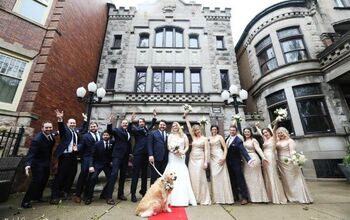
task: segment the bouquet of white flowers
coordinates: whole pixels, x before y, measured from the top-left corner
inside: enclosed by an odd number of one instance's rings
[[[208,121],[206,117],[205,116],[201,116],[203,117],[197,122],[202,126],[209,124],[208,123]]]
[[[305,163],[307,160],[307,159],[303,153],[304,152],[298,152],[294,153],[291,157],[287,157],[283,158],[283,162],[286,164],[294,163],[292,164],[297,165],[299,165],[297,166],[302,167]]]
[[[240,115],[241,114],[237,114],[232,116],[232,120],[237,122],[237,123],[242,121],[242,119]]]
[[[180,155],[181,157],[182,158],[184,158],[184,155],[181,154],[181,156],[180,153],[180,149],[179,145],[173,144],[171,145],[169,145],[169,151],[174,154],[177,155]]]
[[[192,106],[188,104],[184,104],[183,107],[184,111],[187,112],[187,113],[192,112]]]
[[[277,116],[273,122],[272,123],[272,124],[276,124],[274,123],[279,122],[287,119],[288,117],[288,112],[286,108],[285,109],[281,108],[279,108],[275,110],[274,113],[274,114],[278,115]]]

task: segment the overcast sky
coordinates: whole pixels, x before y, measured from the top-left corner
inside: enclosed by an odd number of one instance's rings
[[[212,10],[215,7],[220,7],[222,10],[226,7],[231,8],[231,22],[233,38],[235,44],[237,43],[244,29],[249,22],[260,12],[266,8],[276,3],[281,2],[281,0],[222,0],[195,0],[196,3],[202,4],[202,7],[210,7]],[[111,0],[116,4],[117,8],[120,6],[130,7],[128,6],[138,6],[139,3],[154,2],[157,0]],[[182,0],[188,3],[190,0]]]

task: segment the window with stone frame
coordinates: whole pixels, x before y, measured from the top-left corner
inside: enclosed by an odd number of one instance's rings
[[[48,1],[46,0],[17,0],[16,6],[14,10],[20,14],[34,21],[42,24],[45,23],[45,18],[47,13],[48,7]]]
[[[161,70],[154,70],[153,73],[152,91],[155,93],[183,93],[184,91],[184,70],[182,69],[172,69],[174,70],[168,69],[165,69]]]
[[[278,91],[273,93],[265,97],[269,114],[271,122],[275,120],[277,116],[274,112],[275,110],[280,108],[287,109],[288,113],[288,117],[287,119],[283,121],[278,123],[279,128],[280,127],[284,127],[289,131],[290,135],[294,135],[294,128],[292,122],[290,113],[286,96],[284,90],[280,90]]]
[[[222,49],[225,49],[224,36],[216,36],[216,49],[220,49],[218,50]]]
[[[164,27],[156,29],[155,40],[155,47],[164,48],[182,48],[184,47],[183,40],[183,30],[177,27]]]
[[[108,72],[106,84],[106,90],[114,90],[115,84],[116,79],[117,69],[108,69]]]
[[[190,70],[191,74],[191,93],[200,93],[202,92],[201,79],[201,70],[199,69],[192,69]]]
[[[279,39],[286,63],[290,63],[308,59],[307,51],[304,43],[303,36],[301,32],[299,27],[289,27],[278,31],[277,34]]]
[[[147,33],[142,33],[140,34],[139,47],[145,48],[148,48],[149,46],[149,34]]]
[[[277,59],[276,58],[272,43],[270,36],[267,36],[256,45],[255,48],[259,64],[262,74],[266,73],[278,67]]]
[[[0,102],[12,104],[13,101],[17,92],[19,85],[22,81],[23,75],[27,62],[24,61],[4,54],[0,53]]]
[[[310,84],[295,86],[294,85],[293,90],[299,113],[300,118],[302,123],[305,134],[322,133],[327,133],[334,132],[334,130],[330,116],[321,87],[321,84],[317,83],[313,84]]]
[[[336,7],[345,7],[343,8],[347,7],[350,7],[350,0],[335,0]]]
[[[112,47],[112,49],[121,49],[122,35],[114,35],[114,39]]]
[[[199,41],[198,36],[199,38],[198,34],[190,34],[189,37],[189,48],[199,48]]]
[[[139,93],[143,93],[146,92],[146,81],[147,69],[137,69],[136,72],[136,77],[135,92]]]
[[[228,72],[228,70],[222,69],[220,69],[220,74],[221,80],[222,90],[229,90],[230,84]]]

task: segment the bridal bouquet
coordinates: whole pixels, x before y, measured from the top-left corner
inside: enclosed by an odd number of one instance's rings
[[[241,114],[237,114],[232,116],[232,120],[237,122],[237,123],[242,121],[242,119],[240,115]]]
[[[184,111],[188,113],[192,112],[192,106],[188,104],[184,104],[183,107]]]
[[[288,117],[288,112],[286,108],[285,109],[281,108],[279,108],[275,110],[274,113],[274,114],[278,115],[277,116],[273,122],[272,123],[272,124],[276,124],[274,123],[279,122],[287,119]]]
[[[177,155],[180,155],[181,157],[182,158],[184,158],[184,155],[181,154],[181,156],[180,153],[180,149],[179,145],[174,144],[170,144],[172,145],[169,145],[169,151],[174,154]]]
[[[203,117],[197,122],[202,126],[209,124],[208,123],[208,121],[206,117],[205,116],[201,116]]]
[[[287,157],[283,158],[283,162],[286,164],[294,163],[292,164],[297,165],[299,165],[297,166],[302,167],[305,163],[307,160],[307,159],[303,153],[304,152],[298,152],[294,153],[291,157]]]

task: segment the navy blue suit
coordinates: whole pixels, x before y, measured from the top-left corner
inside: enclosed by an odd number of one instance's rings
[[[148,151],[148,155],[154,157],[154,162],[155,166],[161,174],[162,173],[163,173],[166,167],[168,159],[167,137],[168,136],[164,135],[165,137],[162,136],[160,130],[154,130],[148,137],[148,146],[147,144]],[[152,166],[151,171],[151,185],[155,182],[158,177],[158,175]]]
[[[228,147],[228,152],[226,157],[226,161],[228,168],[231,184],[232,189],[235,199],[239,199],[239,195],[241,195],[242,199],[248,199],[248,192],[244,176],[242,170],[242,155],[247,162],[251,159],[248,153],[243,144],[243,142],[237,135],[235,138]]]
[[[120,128],[112,128],[112,124],[108,124],[107,127],[108,132],[113,136],[115,140],[115,144],[113,145],[112,156],[112,170],[111,175],[108,181],[107,189],[106,194],[106,199],[112,199],[112,195],[114,190],[115,183],[118,176],[118,172],[120,171],[119,183],[118,192],[118,197],[124,195],[124,188],[126,177],[126,173],[128,164],[129,154],[131,153],[131,149],[130,134],[128,136],[128,131]]]
[[[144,128],[134,126],[133,127],[131,122],[130,121],[128,130],[130,130],[133,135],[135,140],[135,144],[133,150],[133,168],[132,175],[131,190],[130,190],[132,195],[135,195],[139,176],[141,170],[141,188],[140,192],[143,196],[146,193],[147,189],[147,175],[148,161],[147,138],[149,132],[154,126],[157,120],[156,118],[153,118],[151,123],[149,126],[145,126]]]
[[[96,142],[92,148],[91,147],[91,152],[89,162],[89,167],[94,167],[95,171],[92,175],[88,187],[87,199],[92,199],[95,185],[97,184],[99,174],[103,171],[107,179],[107,181],[110,177],[112,169],[111,165],[112,157],[112,152],[114,144],[115,144],[114,141],[108,140],[109,143],[106,146],[105,143],[102,139],[101,141]],[[108,196],[106,195],[107,183],[105,187],[104,187],[100,197],[104,198],[104,197]]]
[[[62,190],[65,194],[69,194],[77,171],[77,158],[74,152],[69,153],[65,153],[66,150],[68,150],[70,143],[75,140],[77,145],[79,144],[79,134],[86,132],[87,124],[85,120],[81,128],[77,128],[73,129],[76,134],[74,139],[72,132],[66,125],[63,121],[58,123],[59,132],[60,138],[60,142],[57,147],[54,154],[58,159],[58,165],[57,172],[53,181],[51,199],[58,199]]]
[[[54,137],[50,133],[49,138],[42,132],[36,134],[31,143],[31,145],[26,158],[25,166],[31,166],[32,179],[28,189],[23,199],[22,204],[28,202],[32,200],[38,200],[42,198],[43,191],[47,183],[49,177],[53,146],[55,145],[55,141]]]
[[[86,197],[88,188],[87,184],[89,183],[89,166],[90,162],[89,161],[91,157],[91,152],[94,145],[96,141],[95,138],[98,138],[97,140],[102,139],[99,136],[95,137],[96,136],[90,133],[92,132],[87,132],[89,133],[84,134],[81,142],[78,146],[78,152],[81,156],[81,171],[78,178],[75,195],[80,198],[82,193],[85,187],[85,195]]]

